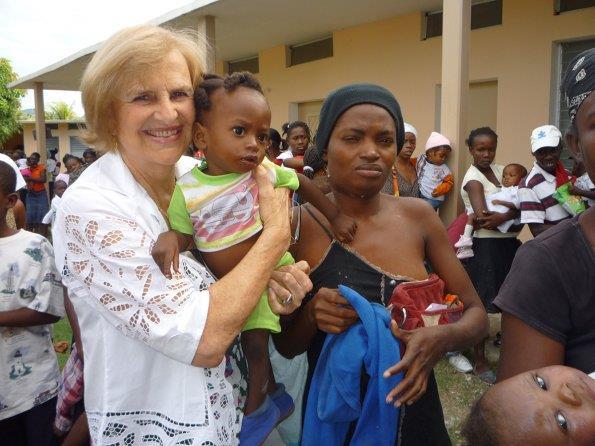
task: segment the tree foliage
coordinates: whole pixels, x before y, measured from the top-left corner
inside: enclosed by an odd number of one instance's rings
[[[45,120],[70,120],[78,118],[78,116],[75,112],[72,105],[70,105],[62,101],[56,101],[49,105],[45,112]]]
[[[17,133],[20,129],[19,119],[20,115],[20,99],[26,93],[22,90],[8,88],[8,84],[19,77],[13,70],[9,60],[5,58],[0,58],[0,145],[8,140],[13,134]]]

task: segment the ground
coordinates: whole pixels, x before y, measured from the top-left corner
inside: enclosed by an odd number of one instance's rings
[[[457,372],[448,364],[447,360],[441,360],[435,368],[435,373],[439,388],[447,428],[454,446],[462,445],[460,431],[472,403],[489,387],[472,374],[462,374]],[[70,327],[67,319],[63,319],[54,325],[54,341],[70,341],[72,336]],[[487,349],[488,358],[493,368],[495,369],[500,351],[489,341]],[[490,332],[492,336],[499,330],[499,317],[490,317]],[[70,353],[58,354],[58,361],[62,369]],[[470,357],[469,352],[464,352]]]

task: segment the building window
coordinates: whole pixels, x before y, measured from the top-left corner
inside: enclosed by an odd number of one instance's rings
[[[235,72],[247,71],[253,74],[259,73],[259,60],[258,56],[254,56],[256,57],[245,58],[227,62],[227,71],[229,75]]]
[[[595,6],[595,0],[554,0],[554,10],[555,14],[559,14],[565,12],[591,7]]]
[[[474,2],[471,8],[471,29],[478,29],[502,24],[502,0],[488,0],[490,1]],[[423,40],[433,37],[437,37],[442,35],[442,21],[443,15],[442,11],[426,12],[423,22],[422,39]]]
[[[291,66],[326,58],[333,56],[333,37],[329,37],[323,39],[301,44],[289,46],[287,51],[288,55],[287,66]]]

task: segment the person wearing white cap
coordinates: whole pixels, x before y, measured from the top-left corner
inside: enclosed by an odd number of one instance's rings
[[[518,193],[519,194],[521,215],[519,220],[524,224],[528,224],[532,234],[536,236],[563,220],[571,216],[556,200],[553,195],[558,187],[570,181],[570,177],[560,161],[560,157],[562,149],[562,135],[558,128],[552,125],[544,125],[534,129],[530,137],[532,153],[535,158],[533,167],[525,179],[521,182]]]
[[[13,229],[21,229],[25,227],[26,217],[24,203],[18,198],[15,206],[8,210],[7,215],[7,226]],[[0,154],[0,160],[6,163],[15,171],[16,177],[16,183],[15,192],[17,192],[26,186],[26,182],[20,171],[18,166],[12,158],[4,154]]]
[[[404,132],[405,136],[403,147],[396,157],[392,169],[392,175],[389,176],[381,192],[396,196],[419,198],[420,192],[418,178],[416,168],[417,158],[412,157],[415,150],[418,132],[413,125],[404,122]]]

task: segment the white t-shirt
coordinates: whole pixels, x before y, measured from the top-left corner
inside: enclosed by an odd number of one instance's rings
[[[294,157],[292,152],[291,149],[287,149],[279,154],[276,159],[282,160],[290,159]]]
[[[473,212],[468,193],[464,188],[468,182],[474,180],[480,182],[483,186],[484,190],[484,194],[486,197],[501,191],[501,186],[496,186],[478,169],[473,165],[471,165],[464,176],[461,186],[461,197],[464,203],[467,212]],[[484,229],[480,229],[474,232],[474,237],[479,238],[502,238],[517,237],[518,233],[505,233],[498,231]],[[490,166],[497,180],[501,183],[504,166],[495,164]]]
[[[421,195],[426,198],[432,198],[436,200],[443,201],[445,200],[445,194],[437,197],[432,197],[432,193],[443,181],[448,175],[451,175],[451,171],[446,164],[438,165],[432,164],[428,162],[426,157],[423,155],[418,158],[416,167]]]
[[[84,349],[85,402],[92,444],[143,444],[145,438],[151,438],[155,444],[236,445],[241,419],[237,411],[236,383],[226,377],[225,360],[217,367],[206,369],[191,365],[205,325],[210,301],[208,287],[214,281],[202,265],[184,256],[180,257],[180,273],[169,279],[165,278],[151,257],[151,249],[159,234],[168,230],[167,224],[154,202],[136,181],[117,152],[109,152],[93,163],[63,195],[53,227],[56,260],[78,317]],[[175,165],[178,177],[190,170],[199,160],[184,157]]]
[[[42,220],[42,224],[52,225],[55,219],[56,213],[62,198],[57,195],[56,195],[51,199],[50,209],[45,215]]]
[[[586,173],[579,177],[578,177],[575,183],[576,187],[583,190],[591,191],[595,190],[595,185],[588,175],[588,173]],[[583,196],[583,200],[591,207],[595,206],[595,200],[584,197]]]
[[[512,186],[508,187],[502,187],[500,191],[485,197],[487,207],[489,211],[500,213],[505,213],[510,209],[506,206],[493,204],[492,201],[497,200],[509,202],[513,204],[516,209],[520,209],[520,200],[518,196],[518,186]],[[498,230],[503,233],[508,231],[511,226],[520,224],[520,218],[515,219],[510,219],[498,226]]]
[[[60,375],[51,337],[51,324],[28,327],[0,327],[0,420],[9,418],[24,412],[49,400],[57,394]],[[60,277],[55,265],[52,246],[43,236],[21,230],[14,235],[0,239],[0,312],[27,308],[61,317],[64,315],[63,290],[59,281]]]

